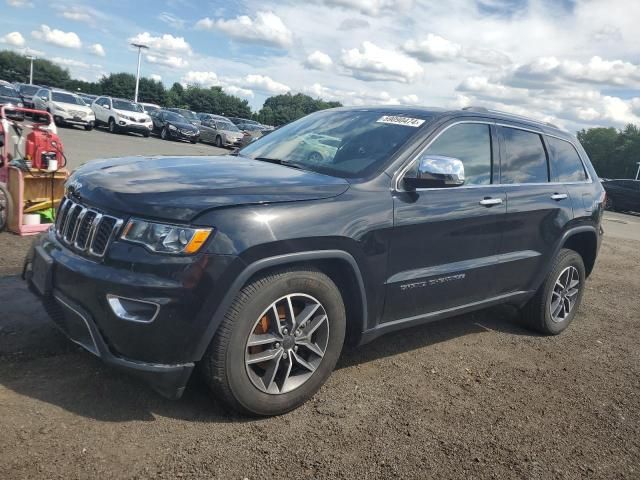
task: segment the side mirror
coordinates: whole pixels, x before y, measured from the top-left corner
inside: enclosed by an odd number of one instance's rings
[[[47,100],[48,102],[48,97],[46,96],[41,96],[40,98],[41,100],[46,102]]]
[[[465,179],[464,166],[461,160],[451,157],[435,155],[424,155],[417,160],[416,165],[406,173],[403,181],[406,188],[413,191],[417,188],[444,188],[460,186],[465,183]]]

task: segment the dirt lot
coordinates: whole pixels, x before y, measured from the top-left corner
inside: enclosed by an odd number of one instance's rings
[[[0,478],[228,478],[232,479],[293,478],[452,478],[603,479],[640,479],[640,242],[607,237],[576,321],[568,331],[557,337],[540,337],[516,326],[511,309],[499,308],[389,335],[365,347],[346,352],[329,382],[307,405],[285,416],[268,419],[244,419],[222,409],[195,380],[180,401],[164,400],[142,384],[102,365],[97,359],[73,346],[58,334],[37,303],[14,275],[0,278]],[[14,273],[19,260],[5,261],[4,273]],[[7,235],[1,235],[1,251],[7,252]],[[13,238],[16,245],[24,249],[29,242]]]

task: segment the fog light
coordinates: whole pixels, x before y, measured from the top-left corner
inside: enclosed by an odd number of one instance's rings
[[[134,299],[108,294],[107,299],[110,307],[115,315],[121,319],[134,322],[145,323],[153,322],[158,314],[160,309],[159,304],[149,301]]]
[[[123,121],[119,121],[120,126],[121,125],[125,125],[127,123]]]

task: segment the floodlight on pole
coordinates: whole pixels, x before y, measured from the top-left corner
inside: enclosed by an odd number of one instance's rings
[[[131,43],[130,45],[138,49],[138,54],[137,69],[135,89],[134,102],[137,103],[138,99],[139,82],[140,74],[141,57],[141,53],[143,49],[150,49],[147,45],[136,43]]]
[[[30,69],[29,84],[33,84],[33,71],[34,61],[36,57],[32,56],[27,56],[27,57],[30,61]]]

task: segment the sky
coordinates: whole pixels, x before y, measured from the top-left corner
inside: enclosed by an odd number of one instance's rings
[[[199,1],[195,0],[94,0],[87,2],[76,0],[0,0],[0,48],[35,54],[66,67],[75,78],[93,81],[110,72],[136,72],[137,53],[128,43],[141,42],[150,47],[144,56],[140,74],[160,80],[168,87],[175,82],[205,86],[219,85],[228,93],[247,99],[256,111],[270,95],[299,92],[349,105],[400,104],[457,108],[472,105],[503,110],[552,122],[571,131],[596,126],[623,127],[626,123],[640,123],[640,1],[634,0],[268,0]]]

